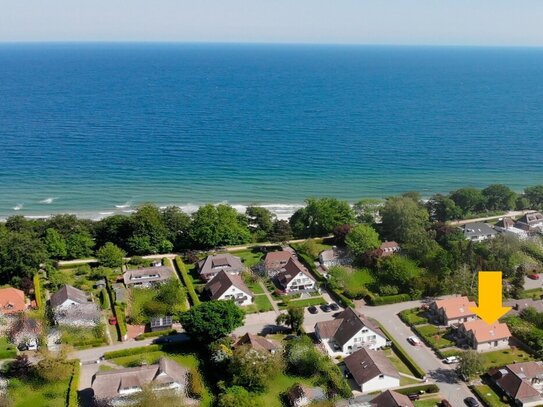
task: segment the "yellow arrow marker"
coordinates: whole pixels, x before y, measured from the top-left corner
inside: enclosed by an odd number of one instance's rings
[[[470,310],[477,315],[488,324],[491,324],[495,322],[512,308],[510,307],[503,307],[502,298],[502,272],[494,271],[482,271],[478,273],[478,297],[479,295],[478,307],[470,307]]]

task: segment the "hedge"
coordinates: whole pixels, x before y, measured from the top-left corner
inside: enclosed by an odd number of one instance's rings
[[[113,308],[117,322],[117,324],[119,332],[121,339],[122,340],[127,333],[127,329],[124,310],[121,306],[117,305],[116,304]]]
[[[394,390],[397,392],[404,395],[407,395],[415,393],[420,393],[418,392],[423,391],[426,393],[438,393],[439,391],[439,387],[435,384],[425,384],[427,385],[423,385],[408,387]]]
[[[85,349],[102,346],[105,343],[103,338],[95,338],[87,340],[72,343],[72,347],[73,346],[78,349]]]
[[[484,406],[491,407],[500,407],[509,406],[510,404],[502,402],[499,395],[492,387],[485,385],[479,386],[470,386],[470,390],[482,401]],[[490,396],[486,394],[490,392]],[[489,390],[485,389],[488,388]]]
[[[110,304],[109,295],[104,287],[100,291],[100,301],[101,309],[104,310],[108,309],[110,308]]]
[[[39,309],[43,309],[43,300],[41,288],[41,283],[40,278],[38,273],[36,273],[33,278],[34,288],[34,293],[36,304]]]
[[[175,263],[181,275],[183,282],[187,289],[187,291],[191,300],[192,305],[196,306],[200,304],[201,302],[195,290],[189,275],[188,274],[185,264],[179,256],[175,256]]]
[[[204,393],[204,386],[202,378],[199,371],[195,368],[191,368],[189,378],[189,388],[188,393],[192,398],[201,399]]]
[[[154,344],[156,345],[152,345],[120,350],[116,351],[112,351],[104,353],[103,357],[107,360],[123,357],[136,355],[144,353],[159,351],[163,348],[159,345]]]
[[[398,315],[403,322],[407,325],[412,327],[413,326],[428,323],[428,319],[424,317],[417,315],[422,312],[420,308],[411,308],[413,309],[402,310]]]
[[[412,298],[407,294],[396,294],[398,295],[384,296],[374,297],[370,297],[370,304],[375,306],[382,305],[398,303],[408,301]]]
[[[74,361],[73,373],[70,382],[68,391],[67,402],[67,407],[79,407],[78,396],[78,392],[80,377],[80,365],[79,360]]]
[[[13,347],[14,348],[9,347],[11,348],[0,351],[0,360],[5,359],[12,359],[16,358],[17,354],[17,352],[15,348]]]
[[[395,352],[399,358],[403,361],[412,372],[415,376],[422,379],[426,376],[426,372],[413,360],[399,344],[394,338],[383,326],[379,324],[381,330],[389,339],[392,343],[392,347]]]
[[[177,330],[173,329],[171,330],[166,330],[151,332],[143,333],[138,335],[135,339],[136,341],[140,341],[149,338],[163,336],[172,335],[177,334]]]

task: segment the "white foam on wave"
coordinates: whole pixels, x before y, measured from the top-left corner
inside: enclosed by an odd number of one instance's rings
[[[21,204],[17,204],[12,208],[14,211],[18,211],[22,209],[23,209],[24,205],[25,204],[19,203]]]
[[[130,208],[132,204],[130,201],[128,201],[123,204],[117,205],[115,205],[115,208],[119,209],[123,209]]]
[[[40,201],[38,202],[41,204],[51,204],[58,198],[54,197],[49,197]]]

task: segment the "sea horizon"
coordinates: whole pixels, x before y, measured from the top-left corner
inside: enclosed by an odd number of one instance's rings
[[[469,186],[481,188],[499,182],[519,192],[527,186],[543,184],[543,113],[539,107],[543,96],[543,53],[539,47],[329,44],[135,42],[33,42],[27,43],[0,43],[0,125],[3,153],[0,157],[0,219],[13,215],[44,216],[54,213],[71,213],[94,218],[114,213],[124,213],[145,202],[182,207],[189,212],[201,204],[225,202],[241,207],[253,204],[273,206],[286,217],[308,197],[333,196],[353,203],[362,198],[380,198],[415,190],[425,197]]]

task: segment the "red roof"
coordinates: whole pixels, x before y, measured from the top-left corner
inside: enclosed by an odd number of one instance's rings
[[[10,287],[0,289],[0,314],[8,315],[17,313],[25,311],[26,307],[24,292],[20,290]]]

